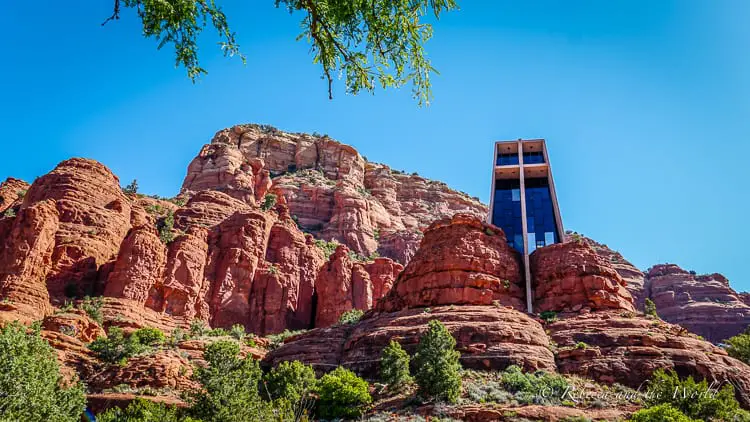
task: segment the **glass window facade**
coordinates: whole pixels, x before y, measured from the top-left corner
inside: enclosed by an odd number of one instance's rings
[[[497,156],[496,164],[499,166],[508,165],[519,165],[519,160],[518,153],[510,153],[506,154],[504,153]]]
[[[525,179],[526,208],[529,237],[533,232],[537,247],[545,246],[559,241],[557,233],[558,233],[553,204],[549,187],[548,179],[546,178],[531,178]]]
[[[523,254],[523,238],[520,195],[520,180],[503,179],[495,181],[495,188],[493,210],[492,223],[503,230],[510,245]],[[514,192],[519,192],[515,195],[514,196]],[[513,199],[517,196],[518,199]]]
[[[544,157],[543,153],[540,151],[538,152],[524,152],[523,154],[523,158],[524,164],[535,164],[544,163]]]

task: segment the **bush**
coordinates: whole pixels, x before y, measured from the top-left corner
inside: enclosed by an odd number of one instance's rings
[[[246,333],[245,328],[243,325],[239,324],[234,324],[231,328],[229,334],[236,339],[241,342],[243,341],[247,334]]]
[[[100,324],[103,322],[103,317],[101,313],[101,309],[104,304],[103,297],[100,296],[94,297],[85,296],[83,300],[79,306],[82,310],[86,312],[89,317]]]
[[[394,391],[399,391],[406,385],[412,382],[412,378],[409,370],[410,358],[407,352],[401,346],[398,342],[390,341],[389,345],[383,349],[381,356],[380,373],[380,377],[383,382],[388,385],[388,388]]]
[[[122,190],[124,193],[129,194],[136,194],[138,191],[138,184],[136,179],[132,179],[134,180],[124,188]]]
[[[416,369],[415,378],[421,395],[450,402],[454,402],[458,399],[461,388],[460,365],[459,361],[460,353],[454,350],[456,344],[455,340],[442,323],[436,320],[431,320],[428,325],[428,331],[421,336],[414,360]]]
[[[196,319],[191,322],[190,327],[190,335],[194,337],[201,337],[207,334],[209,330],[208,324],[204,320]]]
[[[291,331],[286,329],[282,332],[277,334],[269,335],[267,337],[269,341],[269,348],[273,349],[277,348],[282,345],[287,338],[300,334],[305,332],[307,330],[299,330]]]
[[[111,363],[116,363],[122,365],[126,364],[128,359],[136,355],[152,350],[154,346],[162,345],[166,339],[164,335],[160,330],[153,328],[143,328],[135,331],[128,336],[126,336],[121,328],[117,327],[110,327],[107,337],[99,337],[88,345],[89,349],[93,351],[101,360]]]
[[[660,405],[640,410],[633,414],[629,421],[632,422],[697,422],[678,410],[667,404]]]
[[[148,400],[138,398],[133,401],[124,409],[116,407],[111,408],[104,412],[97,415],[96,420],[99,422],[192,422],[190,421],[200,422],[191,418],[181,416],[178,410],[173,406],[168,406],[162,403],[158,403]]]
[[[83,387],[79,382],[65,387],[55,352],[41,336],[37,325],[31,332],[27,332],[27,328],[16,321],[5,325],[0,331],[0,393],[0,420],[7,421],[44,422],[48,421],[63,422],[78,422],[85,407],[85,397]]]
[[[187,400],[191,404],[190,415],[205,422],[240,422],[260,420],[286,420],[286,416],[275,414],[271,404],[261,400],[258,389],[261,376],[261,371],[258,363],[249,356],[242,358],[238,356],[240,348],[235,341],[222,340],[210,344],[203,354],[208,366],[196,368],[195,377],[203,387],[187,394]]]
[[[649,298],[646,298],[645,301],[644,306],[644,310],[645,314],[649,316],[658,317],[657,310],[655,303]]]
[[[553,322],[557,320],[557,313],[553,311],[544,311],[539,314],[540,319],[544,320],[545,322],[549,323]]]
[[[357,309],[353,309],[343,313],[340,317],[338,323],[341,325],[350,324],[354,324],[360,321],[360,320],[364,314],[364,311]]]
[[[277,197],[275,194],[271,193],[266,193],[261,204],[260,208],[264,211],[268,211],[275,206],[275,205],[277,201]]]
[[[502,376],[502,381],[504,388],[515,394],[521,393],[528,395],[532,395],[531,400],[541,392],[545,392],[550,397],[559,397],[569,386],[567,380],[560,375],[550,374],[543,371],[538,371],[534,373],[524,373],[519,366],[512,365],[503,371]]]
[[[165,216],[158,219],[156,223],[156,227],[159,235],[160,240],[165,244],[169,244],[173,241],[175,236],[173,232],[174,228],[174,214],[171,210],[167,210],[167,212]]]
[[[733,386],[726,384],[717,392],[709,390],[707,381],[696,382],[691,376],[681,381],[677,374],[673,371],[666,372],[659,368],[653,375],[648,384],[648,394],[646,398],[647,407],[657,406],[663,404],[668,404],[691,418],[702,420],[716,419],[721,420],[733,420],[735,415],[739,412],[739,405],[735,398]]]
[[[298,403],[317,390],[317,380],[313,368],[309,365],[305,365],[298,361],[284,361],[269,371],[263,378],[268,394],[272,400],[284,399],[290,403]]]
[[[725,341],[728,346],[726,350],[729,355],[746,363],[750,364],[750,334],[740,334]]]
[[[335,251],[340,244],[336,240],[328,241],[317,239],[315,241],[315,245],[319,247],[323,252],[326,260],[328,260]]]
[[[367,382],[357,376],[352,372],[342,367],[338,367],[333,371],[326,374],[320,379],[319,388],[318,417],[325,419],[346,418],[357,418],[361,416],[366,406],[373,402],[369,392],[369,386]]]

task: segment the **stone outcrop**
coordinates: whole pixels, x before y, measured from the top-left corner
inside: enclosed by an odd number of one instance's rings
[[[408,308],[444,305],[490,305],[494,303],[524,309],[524,290],[522,286],[519,255],[509,246],[501,229],[487,224],[472,215],[457,213],[454,217],[436,221],[427,229],[419,250],[398,278],[390,292],[378,305],[379,310],[389,312]]]
[[[27,191],[21,209],[25,209],[45,200],[53,200],[59,216],[59,226],[55,235],[55,243],[51,260],[52,267],[47,277],[48,290],[52,299],[61,302],[67,297],[93,292],[99,267],[117,256],[121,243],[130,228],[131,201],[122,193],[118,179],[104,165],[92,160],[74,158],[62,162],[51,172],[38,178]]]
[[[659,316],[666,321],[680,325],[712,342],[719,342],[742,332],[750,325],[750,308],[730,286],[728,280],[720,274],[699,275],[684,270],[673,263],[653,266],[646,275],[651,298],[656,305]]]
[[[599,243],[587,237],[582,237],[582,240],[589,244],[597,253],[607,260],[610,264],[618,273],[625,283],[625,286],[633,298],[634,304],[637,310],[643,311],[645,299],[650,295],[646,285],[645,274],[622,256],[619,252],[610,249],[607,245]]]
[[[420,337],[427,329],[427,323],[434,319],[441,321],[456,338],[462,364],[467,367],[479,369],[501,369],[514,364],[531,371],[539,369],[555,371],[554,357],[547,337],[541,324],[523,313],[506,307],[489,305],[491,306],[440,306],[427,309],[409,309],[396,312],[368,313],[360,323],[353,325],[338,325],[330,328],[316,329],[289,339],[279,348],[267,355],[265,363],[274,365],[283,360],[299,360],[313,365],[316,369],[327,371],[341,365],[361,373],[375,376],[378,372],[380,354],[391,340],[398,341],[410,354],[415,351]]]
[[[113,270],[109,275],[104,292],[105,296],[132,300],[144,304],[149,296],[149,291],[162,277],[166,259],[166,248],[156,233],[154,227],[139,227],[130,231],[123,241]]]
[[[51,268],[55,243],[55,234],[59,228],[59,214],[54,201],[48,200],[36,203],[21,210],[16,217],[0,219],[0,293],[2,300],[0,307],[0,322],[18,319],[27,323],[43,317],[51,312],[48,290],[45,280]]]
[[[348,248],[341,244],[331,256],[328,262],[320,269],[316,283],[317,310],[315,322],[315,327],[325,327],[335,324],[343,313],[352,309],[369,310],[390,290],[396,278],[404,267],[388,258],[378,258],[371,262],[360,262],[354,261]]]
[[[187,196],[208,189],[219,190],[250,204],[259,199],[259,183],[284,198],[292,214],[304,230],[320,238],[337,240],[363,256],[370,256],[374,251],[405,264],[415,251],[421,237],[420,230],[436,220],[461,211],[483,217],[488,209],[477,200],[450,189],[443,183],[392,170],[384,165],[368,162],[352,147],[335,141],[329,137],[287,133],[266,126],[240,125],[218,132],[191,163],[181,190]],[[267,171],[271,178],[267,179],[262,171]]]
[[[19,179],[9,177],[0,184],[0,215],[6,212],[6,210],[20,206],[24,196],[29,187],[29,184]]]
[[[625,287],[625,282],[609,263],[584,241],[569,241],[537,249],[530,255],[530,265],[534,295],[534,311],[539,312],[551,311],[558,312],[575,312],[585,308],[589,310],[618,309],[634,311],[632,297]]]
[[[650,319],[618,311],[602,311],[577,316],[560,320],[549,325],[550,337],[557,344],[558,350],[556,359],[558,371],[587,377],[605,383],[616,382],[636,388],[649,378],[656,369],[673,369],[680,375],[716,381],[720,384],[731,382],[735,387],[738,397],[745,406],[750,405],[750,366],[728,356],[724,350],[696,337],[683,328],[655,319]]]

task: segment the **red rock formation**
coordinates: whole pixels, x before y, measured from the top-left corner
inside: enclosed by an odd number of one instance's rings
[[[314,320],[313,309],[313,298],[318,270],[323,264],[324,260],[323,252],[315,246],[312,236],[302,234],[288,218],[275,223],[271,229],[265,257],[266,264],[254,281],[250,303],[250,325],[246,328],[257,333],[274,333],[289,329],[293,330],[310,328]]]
[[[196,318],[206,320],[210,319],[210,314],[206,297],[209,287],[204,277],[204,272],[207,259],[208,249],[207,239],[208,233],[207,229],[199,226],[191,226],[186,234],[177,237],[169,246],[164,278],[152,287],[147,305],[148,307],[173,316],[182,316],[188,319]]]
[[[7,209],[19,206],[22,201],[30,185],[22,180],[10,177],[0,184],[0,215],[2,215]]]
[[[549,311],[562,312],[576,312],[586,307],[590,310],[617,309],[634,311],[632,298],[625,288],[625,282],[606,260],[596,253],[593,248],[583,241],[570,241],[551,245],[535,250],[530,257],[530,265],[532,276],[532,287],[534,291],[534,311],[539,312]]]
[[[133,300],[141,304],[145,304],[151,290],[162,277],[166,259],[166,249],[153,227],[139,227],[131,230],[123,242],[113,270],[109,275],[104,292],[104,296]]]
[[[598,254],[605,258],[625,282],[625,286],[633,298],[636,309],[643,311],[645,299],[649,294],[645,281],[645,274],[637,268],[623,257],[620,253],[611,249],[606,245],[598,243],[590,238],[583,237],[583,240],[589,244]]]
[[[88,343],[99,337],[107,336],[104,329],[95,321],[90,318],[85,312],[79,309],[72,309],[63,313],[58,313],[49,316],[44,319],[42,325],[43,330],[58,332],[68,336],[74,337],[84,343]]]
[[[750,325],[750,305],[746,304],[730,286],[728,280],[720,274],[698,275],[688,272],[673,264],[655,265],[647,272],[647,280],[651,298],[656,305],[659,316],[665,320],[679,325],[716,343],[742,332]]]
[[[724,350],[697,338],[683,328],[655,319],[649,319],[618,311],[606,311],[586,314],[561,320],[548,326],[552,340],[558,344],[557,365],[559,372],[581,375],[605,383],[616,382],[636,388],[649,378],[656,369],[673,369],[682,376],[692,375],[697,378],[721,383],[730,382],[735,386],[738,397],[746,407],[750,404],[750,367],[728,356]],[[587,347],[577,347],[582,341]]]
[[[472,215],[458,214],[450,218],[435,222],[426,231],[420,249],[401,274],[390,292],[378,305],[379,310],[390,312],[407,308],[457,304],[471,304],[488,305],[494,302],[524,310],[519,255],[508,245],[501,229],[484,223]]]
[[[528,370],[544,369],[550,371],[555,371],[554,357],[550,350],[547,336],[539,323],[521,312],[498,306],[439,306],[426,311],[422,309],[413,309],[390,313],[370,314],[357,325],[341,325],[324,329],[316,329],[290,339],[283,345],[266,356],[266,363],[274,365],[283,360],[299,360],[326,371],[342,365],[363,374],[376,375],[378,368],[378,357],[391,340],[398,341],[410,354],[415,351],[421,334],[427,330],[427,323],[434,318],[443,322],[457,340],[457,349],[461,351],[461,363],[467,367],[481,369],[502,369],[514,363]]]
[[[399,273],[403,270],[403,266],[388,258],[378,258],[370,262],[355,262],[351,257],[350,251],[345,245],[339,245],[327,263],[319,270],[315,284],[316,288],[317,306],[315,321],[315,327],[326,327],[336,323],[344,312],[354,309],[367,310],[372,309],[377,303],[390,289]]]
[[[54,202],[49,200],[36,203],[21,210],[17,216],[11,219],[7,218],[0,221],[0,239],[4,239],[0,253],[0,297],[4,298],[0,306],[0,322],[19,320],[28,323],[43,317],[51,312],[51,308],[45,279],[52,266],[52,255],[55,242],[54,238],[59,226],[59,215]]]
[[[217,225],[233,214],[238,211],[248,211],[253,208],[244,203],[231,197],[224,193],[216,191],[204,191],[194,194],[184,207],[176,211],[174,215],[175,224],[175,228],[185,231],[191,226],[212,227]]]
[[[24,198],[22,209],[28,208],[39,202],[49,199],[53,199],[59,215],[59,227],[56,234],[54,250],[52,256],[52,268],[46,280],[51,298],[62,301],[66,294],[79,294],[93,290],[93,284],[96,280],[99,266],[117,257],[121,242],[130,228],[130,201],[122,192],[117,178],[104,165],[92,160],[74,158],[62,162],[51,172],[37,179],[28,190]]]
[[[254,125],[241,125],[217,132],[210,144],[205,146],[190,165],[182,189],[183,193],[190,194],[207,189],[221,190],[236,198],[259,198],[257,184],[269,185],[267,176],[258,177],[258,172],[252,164],[259,158],[265,168],[274,176],[272,190],[284,196],[290,210],[303,228],[318,237],[337,240],[361,255],[369,256],[377,250],[383,255],[405,263],[413,253],[419,241],[419,230],[436,220],[462,212],[484,217],[488,209],[477,200],[450,189],[443,183],[393,171],[386,166],[365,161],[354,148],[325,137],[285,133],[272,128]],[[377,244],[381,236],[385,241],[381,247]],[[399,233],[412,233],[407,236]]]

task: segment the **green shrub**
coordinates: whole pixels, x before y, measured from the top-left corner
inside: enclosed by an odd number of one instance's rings
[[[338,323],[342,325],[349,324],[354,324],[360,321],[360,320],[364,314],[364,311],[357,309],[353,309],[343,313],[339,318]]]
[[[126,364],[128,359],[136,355],[152,350],[154,346],[163,344],[165,340],[164,334],[159,329],[147,328],[139,329],[127,336],[120,327],[110,327],[107,337],[99,337],[88,345],[89,349],[93,351],[101,360],[111,363],[116,363],[122,365]]]
[[[198,319],[194,319],[196,320],[191,321],[190,328],[190,335],[194,337],[201,337],[207,334],[210,329],[206,321]]]
[[[271,193],[266,193],[261,204],[260,208],[264,211],[268,211],[275,206],[275,205],[277,201],[277,197],[275,194]]]
[[[317,380],[312,366],[303,364],[298,361],[284,361],[269,371],[263,378],[268,394],[272,400],[283,399],[290,403],[297,403],[311,394],[317,392]]]
[[[557,313],[553,311],[544,311],[539,314],[540,319],[544,320],[545,322],[549,323],[553,322],[557,320]]]
[[[722,420],[732,420],[739,410],[739,405],[735,398],[733,386],[726,384],[717,392],[709,390],[709,386],[706,380],[697,383],[691,376],[683,380],[673,371],[666,372],[659,368],[653,375],[648,384],[648,394],[646,398],[647,407],[668,404],[691,418],[703,420],[717,419]]]
[[[584,350],[588,348],[588,347],[587,343],[580,341],[576,343],[575,348],[580,350]]]
[[[750,334],[739,334],[725,341],[728,346],[726,350],[729,355],[746,363],[750,365]]]
[[[291,331],[287,329],[280,333],[267,336],[269,340],[269,348],[273,349],[277,348],[282,345],[287,338],[300,334],[305,332],[307,330],[299,330]]]
[[[323,252],[326,260],[328,260],[335,251],[340,244],[336,240],[328,241],[317,239],[315,241],[315,245],[319,247]]]
[[[644,306],[644,310],[645,314],[649,316],[658,317],[657,310],[655,303],[649,298],[646,298],[645,301]]]
[[[3,216],[11,218],[16,217],[16,212],[14,208],[9,208],[4,211]]]
[[[101,324],[103,321],[103,317],[101,313],[101,308],[103,307],[104,303],[103,297],[99,296],[93,297],[85,296],[83,300],[79,305],[82,310],[86,312],[89,317],[95,321]]]
[[[0,331],[0,393],[0,420],[5,421],[44,422],[48,421],[63,422],[78,422],[85,407],[85,398],[83,386],[77,382],[69,386],[65,386],[61,375],[56,353],[41,336],[37,325],[29,333],[26,327],[17,322],[5,324]]]
[[[629,420],[631,422],[698,422],[668,404],[661,404],[653,407],[642,409],[633,414]]]
[[[184,417],[180,415],[178,410],[173,406],[168,406],[162,403],[158,403],[148,400],[138,398],[133,401],[124,409],[113,407],[102,413],[98,414],[96,418],[97,422],[193,422],[200,422],[189,417]]]
[[[398,391],[413,381],[409,370],[410,358],[407,352],[401,346],[397,341],[390,341],[389,345],[383,349],[381,356],[380,371],[380,377],[383,382],[388,385],[388,388],[394,391]]]
[[[230,332],[223,328],[219,327],[208,330],[206,333],[207,336],[212,337],[217,337],[230,336]]]
[[[246,333],[245,328],[243,325],[239,324],[234,324],[231,328],[229,334],[236,339],[241,342],[243,341],[247,334]]]
[[[543,371],[537,371],[534,373],[524,373],[520,367],[515,365],[511,365],[502,372],[502,379],[503,387],[518,397],[528,397],[529,402],[533,402],[540,392],[546,392],[549,397],[559,397],[564,391],[568,389],[569,385],[566,379],[560,375],[550,374]]]
[[[240,349],[236,341],[222,340],[210,344],[203,354],[208,366],[196,368],[195,379],[200,382],[202,388],[187,393],[187,401],[191,406],[189,411],[190,415],[205,422],[226,422],[267,421],[287,420],[285,415],[274,415],[273,405],[261,400],[258,388],[261,377],[261,371],[257,361],[253,360],[250,355],[243,358],[238,357]]]
[[[342,367],[338,367],[333,371],[326,374],[319,380],[319,400],[317,410],[318,416],[324,419],[347,418],[357,418],[362,415],[364,410],[372,401],[369,391],[369,386],[367,382],[357,376],[352,372]]]
[[[122,188],[122,191],[127,194],[136,194],[138,191],[138,184],[136,179],[132,179],[134,180],[129,184],[126,187]]]
[[[144,346],[158,346],[164,344],[166,340],[165,334],[160,330],[156,328],[142,328],[137,330],[131,334],[131,338],[134,336],[140,344]]]
[[[432,319],[428,324],[427,332],[421,336],[414,360],[415,368],[415,379],[419,387],[420,395],[450,402],[455,402],[460,394],[461,386],[460,365],[459,360],[460,354],[455,349],[456,341],[441,322]]]
[[[156,220],[156,226],[160,239],[164,244],[168,244],[172,242],[175,238],[173,230],[174,230],[174,214],[172,210],[167,210],[166,215]]]

